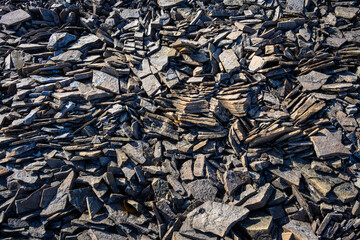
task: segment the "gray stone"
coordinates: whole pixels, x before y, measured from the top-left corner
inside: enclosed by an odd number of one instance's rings
[[[71,187],[74,177],[74,173],[72,170],[68,175],[63,181],[58,188],[55,196],[51,201],[48,206],[45,207],[40,214],[42,216],[50,216],[56,213],[64,210],[68,201],[69,191]]]
[[[244,169],[245,170],[233,171],[226,171],[223,177],[224,181],[224,185],[225,189],[229,195],[232,195],[235,191],[239,189],[239,187],[245,184],[250,183],[251,179],[249,173]]]
[[[253,56],[253,57],[250,63],[248,68],[250,68],[248,69],[255,72],[263,67],[266,63],[266,61],[261,57],[257,56]]]
[[[52,61],[57,62],[80,62],[81,60],[82,52],[77,50],[69,50],[71,51],[67,51],[56,56],[51,58]]]
[[[352,183],[346,182],[344,183],[339,185],[334,188],[333,191],[335,194],[344,204],[353,201],[357,196],[359,191],[358,190]]]
[[[179,83],[179,79],[175,71],[171,68],[169,68],[169,69],[165,74],[163,78],[162,78],[164,83],[165,83],[168,88],[172,88],[177,84]]]
[[[304,0],[287,0],[287,3],[286,10],[296,12],[303,12],[304,8]]]
[[[182,4],[183,2],[184,4],[184,0],[159,0],[157,1],[160,8],[161,7],[167,8]]]
[[[327,158],[337,156],[351,155],[351,152],[327,129],[322,129],[324,130],[319,131],[316,136],[311,136],[310,139],[312,142],[314,146],[315,151],[318,158]]]
[[[118,78],[114,76],[100,71],[95,70],[94,69],[93,74],[92,82],[95,87],[112,93],[119,94],[120,94],[120,86]]]
[[[327,80],[330,76],[319,72],[313,71],[305,75],[300,76],[297,78],[305,90],[310,90],[308,91],[316,90],[320,89],[326,82]]]
[[[100,43],[100,40],[96,35],[92,34],[88,34],[90,35],[83,36],[78,39],[69,49],[70,50],[79,50],[81,51],[95,44]]]
[[[161,85],[157,79],[154,75],[149,75],[149,76],[143,79],[141,79],[142,85],[148,96],[150,96],[150,97],[156,94],[161,86]]]
[[[209,200],[213,201],[215,198],[218,190],[217,189],[213,184],[211,180],[207,179],[202,179],[200,180],[196,180],[188,184],[187,185],[188,190],[192,195],[195,199],[203,201],[207,201]]]
[[[313,231],[311,226],[310,223],[298,221],[296,220],[291,220],[291,221],[283,226],[284,231],[285,231],[293,233],[296,239],[311,240],[317,240],[318,238]]]
[[[0,20],[0,24],[5,24],[3,25],[10,26],[15,25],[31,19],[31,16],[25,11],[21,9],[20,9],[13,11],[6,14],[2,16]]]
[[[139,18],[140,16],[140,9],[129,9],[123,8],[125,9],[119,9],[119,14],[122,19]]]
[[[342,18],[351,19],[355,17],[358,13],[359,12],[359,8],[353,7],[347,7],[337,6],[335,9],[335,13],[336,17],[338,17]]]
[[[242,206],[247,208],[250,210],[255,210],[261,208],[265,206],[272,193],[274,189],[270,183],[268,183],[261,187],[260,186],[258,193],[254,196],[248,199]]]
[[[252,239],[267,239],[265,238],[271,239],[273,227],[273,217],[264,213],[260,213],[258,214],[250,214],[247,219],[241,222],[241,227],[243,227],[247,233],[251,238]]]
[[[224,50],[219,56],[219,58],[226,71],[226,72],[231,73],[240,69],[240,64],[237,57],[232,49],[226,49],[228,50]]]
[[[250,210],[242,207],[233,206],[226,204],[208,201],[203,204],[191,212],[187,215],[187,219],[189,222],[191,227],[200,231],[205,232],[209,232],[221,237],[225,236],[234,224],[246,218]]]
[[[47,47],[50,50],[57,50],[64,47],[70,43],[71,42],[76,40],[76,36],[68,33],[54,33],[50,36]]]

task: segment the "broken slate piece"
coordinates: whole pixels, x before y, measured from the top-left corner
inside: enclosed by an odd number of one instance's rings
[[[207,200],[214,201],[215,198],[218,190],[217,189],[213,184],[211,180],[207,179],[203,179],[199,180],[196,180],[188,184],[187,185],[188,190],[192,195],[195,199],[203,201],[209,201]]]
[[[224,50],[219,56],[219,58],[226,71],[226,72],[231,73],[236,71],[240,69],[240,64],[237,57],[232,49],[226,49],[228,50]]]
[[[313,71],[305,75],[300,76],[297,78],[305,90],[310,90],[308,91],[316,90],[320,89],[326,82],[327,80],[330,76],[319,72]]]
[[[302,239],[313,240],[317,240],[318,238],[314,233],[310,224],[310,223],[300,221],[296,220],[289,220],[291,221],[283,226],[284,231],[290,232],[293,233],[296,239]]]
[[[233,206],[226,204],[208,201],[203,204],[191,212],[187,215],[187,219],[193,228],[203,232],[210,232],[218,236],[223,237],[226,235],[233,225],[247,217],[249,210],[245,208],[241,207]]]
[[[68,201],[69,190],[70,190],[74,177],[74,173],[72,170],[68,175],[63,181],[60,185],[55,196],[51,201],[48,206],[45,207],[40,214],[42,216],[49,216],[58,212],[64,210]]]
[[[93,219],[96,213],[102,208],[103,204],[97,197],[86,197],[87,208],[88,210],[90,220],[91,219]]]
[[[112,93],[119,94],[120,94],[120,86],[118,78],[109,74],[99,71],[95,70],[93,72],[93,76],[92,81],[93,85],[98,88]]]
[[[260,69],[264,68],[263,67],[266,63],[266,62],[263,58],[258,56],[254,56],[251,61],[249,65],[249,70],[256,72],[257,71]]]
[[[242,206],[247,208],[250,210],[255,210],[261,208],[265,206],[272,193],[274,189],[271,184],[268,183],[261,187],[260,186],[258,193],[254,196],[248,199]]]
[[[142,85],[148,96],[150,97],[156,94],[159,89],[161,86],[161,85],[157,79],[154,75],[149,75],[149,76],[143,79],[141,79]]]
[[[47,47],[50,50],[57,50],[64,47],[70,43],[71,42],[76,40],[76,36],[68,33],[55,33],[50,36],[49,41]]]
[[[10,26],[15,25],[31,19],[31,16],[25,11],[21,9],[20,9],[13,11],[6,14],[2,16],[0,20],[0,24],[5,24],[3,25]]]
[[[351,155],[350,151],[328,130],[326,129],[322,129],[324,130],[319,131],[316,136],[311,136],[310,139],[314,146],[315,151],[317,156],[318,157],[322,159],[337,156]]]
[[[159,7],[167,8],[175,6],[180,4],[184,2],[184,0],[157,0]]]

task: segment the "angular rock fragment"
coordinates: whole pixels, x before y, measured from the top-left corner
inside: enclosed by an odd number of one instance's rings
[[[283,226],[284,231],[290,232],[293,233],[296,239],[306,239],[313,240],[318,239],[314,233],[312,229],[310,224],[308,223],[295,220],[291,220],[291,221]]]
[[[246,218],[249,212],[246,208],[238,207],[216,202],[207,201],[203,204],[188,214],[187,217],[191,227],[200,231],[205,232],[209,232],[221,237],[225,236],[232,226],[238,222]]]
[[[5,24],[3,25],[10,26],[14,25],[30,20],[31,18],[31,16],[25,11],[21,9],[19,9],[14,11],[13,11],[6,14],[2,16],[0,20],[0,24]]]
[[[117,94],[120,94],[120,87],[118,78],[109,74],[99,71],[93,71],[93,75],[92,82],[94,86],[100,89]]]
[[[240,69],[240,65],[238,61],[238,59],[233,50],[229,49],[228,50],[224,50],[219,56],[219,58],[221,61],[226,71],[226,72],[231,73]]]
[[[141,79],[142,85],[147,94],[151,97],[151,96],[155,95],[158,91],[161,85],[157,79],[154,75],[149,75],[149,76],[143,79]]]
[[[317,157],[322,158],[320,159],[336,156],[349,155],[351,154],[349,150],[336,138],[334,136],[329,130],[326,129],[320,130],[316,136],[311,136],[310,139],[312,141]]]
[[[303,75],[297,78],[305,90],[309,90],[310,91],[320,89],[326,82],[329,77],[329,75],[324,74],[314,71],[311,72],[305,75]]]

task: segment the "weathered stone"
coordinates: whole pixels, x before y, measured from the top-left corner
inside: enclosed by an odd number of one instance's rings
[[[71,34],[65,33],[55,33],[50,36],[49,41],[47,47],[50,50],[57,50],[64,47],[70,43],[71,42],[76,40],[76,36]]]
[[[273,187],[268,183],[263,186],[259,188],[259,190],[257,194],[246,201],[242,206],[247,208],[250,210],[255,210],[261,208],[265,206],[273,191]]]
[[[191,180],[189,181],[194,180],[194,176],[192,170],[192,160],[187,160],[189,161],[184,162],[180,170],[181,178],[184,181]]]
[[[120,94],[120,87],[118,78],[109,74],[99,71],[95,71],[97,70],[93,71],[93,75],[92,82],[94,86],[98,88],[112,93],[119,94]]]
[[[247,219],[241,222],[241,227],[243,227],[248,235],[253,239],[263,239],[267,236],[269,239],[272,235],[273,225],[272,217],[263,213],[259,214],[250,214]]]
[[[314,233],[312,229],[310,224],[308,223],[295,220],[291,220],[291,221],[283,226],[284,231],[287,231],[293,233],[296,239],[301,239],[314,240],[318,239]]]
[[[334,188],[333,191],[335,194],[344,204],[353,201],[357,196],[359,191],[358,190],[352,183],[346,182],[344,183],[339,185]]]
[[[42,215],[40,216],[49,216],[65,209],[66,205],[68,201],[69,191],[71,187],[74,177],[74,173],[72,170],[68,175],[63,181],[58,188],[55,196],[51,201],[48,206],[45,207],[40,214]]]
[[[143,79],[141,79],[142,85],[147,94],[151,97],[152,96],[156,94],[161,86],[161,85],[157,79],[154,75],[149,75],[149,76]]]
[[[320,130],[316,136],[311,136],[310,139],[312,141],[317,157],[322,158],[327,158],[331,157],[336,156],[350,155],[351,154],[349,150],[345,148],[345,146],[336,138],[334,136],[329,130],[325,129],[321,130],[321,132]]]
[[[336,17],[344,18],[348,19],[352,19],[353,18],[358,14],[359,10],[359,8],[351,7],[347,7],[337,6],[335,9],[335,13]]]
[[[263,58],[258,56],[254,56],[251,61],[249,65],[249,70],[256,72],[257,71],[260,69],[264,68],[263,67],[266,63],[266,62]]]
[[[297,78],[305,90],[309,90],[310,91],[320,89],[326,82],[329,77],[330,76],[319,72],[313,71],[305,75],[300,76]]]
[[[239,189],[239,187],[245,184],[250,183],[250,177],[249,173],[245,170],[240,170],[236,171],[226,171],[223,178],[224,178],[224,185],[225,189],[229,195],[232,195],[235,191]]]
[[[224,50],[219,56],[219,58],[224,67],[226,71],[226,72],[231,73],[240,69],[240,64],[236,55],[234,51],[230,49],[226,49],[228,50]]]
[[[196,180],[188,184],[187,185],[189,191],[195,199],[203,201],[207,201],[209,200],[214,201],[215,198],[218,190],[217,189],[213,184],[211,180],[207,179],[203,179],[199,180]]]
[[[21,9],[19,9],[14,11],[13,11],[6,14],[2,16],[0,20],[0,24],[5,24],[3,25],[10,26],[14,25],[30,20],[31,18],[31,16],[25,11]]]
[[[203,232],[210,232],[218,236],[222,237],[226,235],[233,225],[242,220],[246,218],[249,212],[247,208],[233,206],[221,203],[208,201],[203,204],[188,214],[187,217],[191,227],[192,227]]]

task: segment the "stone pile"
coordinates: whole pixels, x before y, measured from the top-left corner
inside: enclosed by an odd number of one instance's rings
[[[1,239],[160,239],[164,240],[207,239],[360,239],[360,128],[359,95],[360,59],[360,28],[359,1],[289,0],[152,0],[85,0],[79,1],[61,0],[37,1],[1,1],[0,12],[0,233]]]

